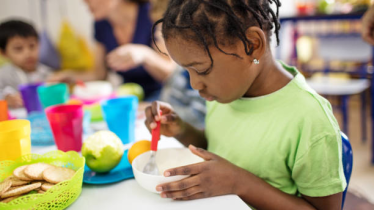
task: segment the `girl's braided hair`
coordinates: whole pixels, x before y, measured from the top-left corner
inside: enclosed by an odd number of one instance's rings
[[[213,44],[218,50],[225,54],[235,56],[241,58],[236,54],[223,51],[220,46],[233,45],[238,38],[243,44],[247,55],[253,54],[253,43],[246,37],[246,30],[252,26],[257,26],[266,32],[269,40],[273,29],[275,33],[278,45],[279,43],[279,36],[280,24],[278,19],[279,9],[281,5],[280,0],[171,0],[165,13],[163,18],[155,22],[153,26],[153,33],[158,24],[163,23],[162,28],[164,39],[166,40],[170,37],[182,36],[185,40],[196,40],[204,46],[213,64],[213,60],[208,47]],[[271,4],[275,4],[276,12],[271,8]],[[153,36],[154,44],[157,46]]]

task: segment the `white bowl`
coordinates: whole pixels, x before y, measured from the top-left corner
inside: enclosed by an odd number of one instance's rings
[[[148,191],[156,193],[161,193],[156,191],[156,185],[177,181],[189,177],[185,175],[181,175],[168,177],[164,177],[163,174],[165,170],[182,166],[203,162],[204,160],[198,156],[192,153],[189,149],[185,148],[170,148],[168,149],[161,149],[157,151],[156,158],[156,163],[159,169],[160,175],[152,175],[143,173],[143,169],[145,165],[146,165],[150,158],[151,152],[149,151],[140,155],[133,160],[132,166],[135,178],[139,185]]]
[[[113,87],[112,86],[109,82],[105,81],[93,81],[89,82],[84,82],[85,86],[77,85],[74,88],[73,92],[74,96],[80,99],[85,100],[93,100],[99,98],[106,97],[111,95],[113,91]]]

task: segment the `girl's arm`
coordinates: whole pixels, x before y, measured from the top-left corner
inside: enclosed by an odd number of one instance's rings
[[[190,151],[206,160],[201,163],[189,165],[164,171],[164,176],[187,175],[192,176],[182,180],[157,186],[156,190],[160,191],[163,198],[171,198],[175,200],[190,200],[221,195],[234,194],[238,195],[243,201],[257,209],[268,209],[307,210],[311,209],[328,210],[341,210],[342,193],[323,197],[311,197],[305,196],[299,197],[287,194],[275,188],[260,178],[220,157],[203,149],[190,146]]]
[[[261,209],[297,209],[302,210],[302,209],[335,210],[341,210],[342,193],[332,195],[323,197],[311,197],[302,195],[302,197],[298,197],[294,195],[290,195],[283,192],[275,188],[263,180],[249,172],[242,169],[239,174],[237,179],[240,183],[237,184],[238,188],[236,194],[240,196],[245,202],[256,208]]]

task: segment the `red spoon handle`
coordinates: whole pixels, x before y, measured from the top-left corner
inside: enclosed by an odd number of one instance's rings
[[[157,151],[158,143],[158,142],[160,139],[160,131],[161,123],[160,121],[156,121],[157,125],[155,129],[152,130],[152,134],[151,149],[153,151]],[[160,110],[160,117],[162,113],[161,112]]]

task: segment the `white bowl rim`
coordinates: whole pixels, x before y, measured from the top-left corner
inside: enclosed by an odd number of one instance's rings
[[[145,176],[150,177],[166,177],[163,175],[154,175],[143,173],[143,171],[138,170],[137,167],[134,166],[140,158],[139,157],[145,156],[145,155],[150,153],[152,151],[148,151],[146,152],[145,152],[139,155],[133,160],[132,165],[133,170],[135,170]],[[190,150],[187,148],[166,148],[162,149],[158,149],[158,151],[171,150]],[[179,176],[181,177],[185,177],[190,175],[175,175],[177,176],[172,176],[175,177]]]

